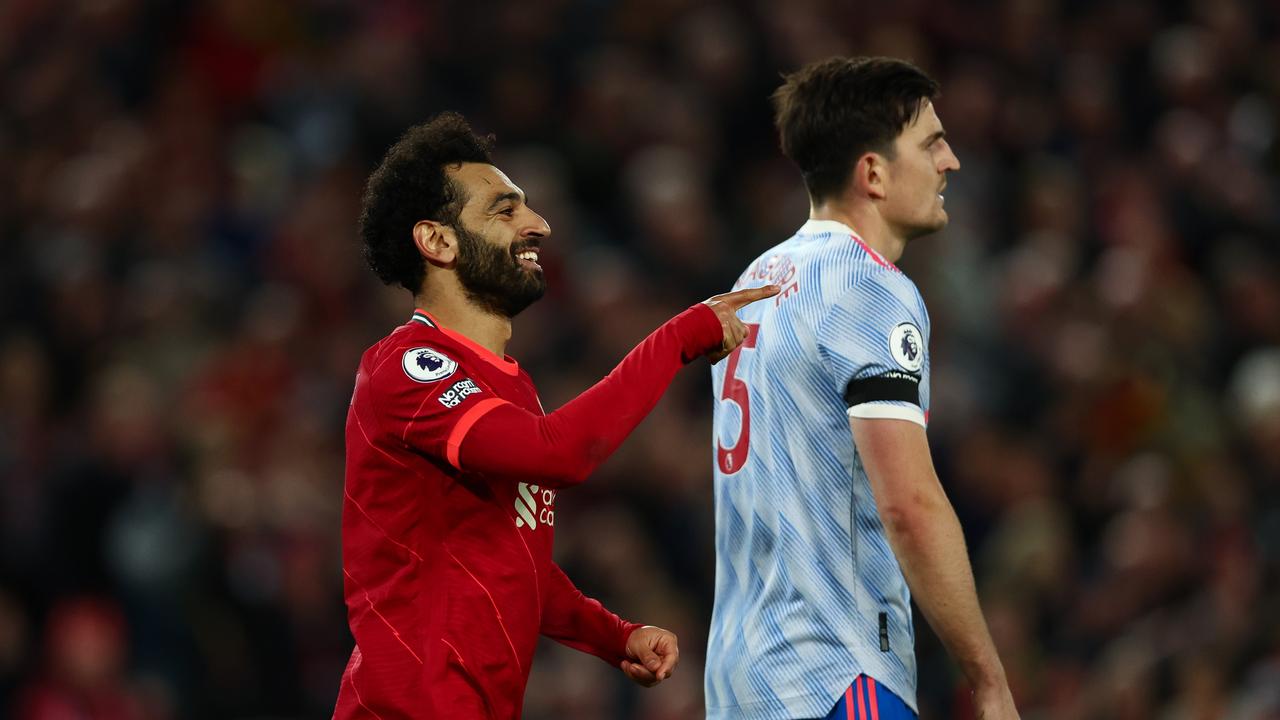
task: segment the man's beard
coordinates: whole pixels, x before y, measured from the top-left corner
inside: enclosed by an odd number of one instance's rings
[[[470,232],[459,221],[454,227],[458,243],[457,275],[468,299],[486,312],[512,318],[544,295],[546,287],[545,278],[540,270],[531,271],[522,266],[515,254],[529,247],[537,247],[537,241],[530,243],[516,242],[507,250],[488,242],[481,234]]]

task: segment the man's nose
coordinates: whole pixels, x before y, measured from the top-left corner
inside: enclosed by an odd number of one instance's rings
[[[533,216],[533,222],[521,233],[527,237],[535,237],[544,238],[549,236],[551,232],[548,222],[538,213],[530,211]]]
[[[949,150],[944,158],[940,171],[942,172],[951,171],[958,171],[961,167],[961,163],[955,153]]]

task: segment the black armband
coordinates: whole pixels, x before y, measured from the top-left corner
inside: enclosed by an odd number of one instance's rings
[[[846,406],[851,408],[871,401],[901,401],[920,406],[919,393],[920,377],[914,374],[892,371],[879,376],[864,378],[855,378],[848,383],[844,396]]]

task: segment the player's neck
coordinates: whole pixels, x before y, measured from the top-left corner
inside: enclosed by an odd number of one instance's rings
[[[856,204],[852,205],[830,202],[811,206],[810,218],[816,220],[827,220],[839,222],[849,227],[869,246],[891,263],[897,263],[903,253],[906,243],[905,238],[901,238],[890,228],[871,204]]]
[[[443,326],[464,336],[495,354],[499,358],[504,357],[506,344],[510,339],[512,331],[510,318],[500,316],[481,309],[466,299],[465,294],[460,291],[452,293],[422,291],[415,296],[416,307],[425,310]]]

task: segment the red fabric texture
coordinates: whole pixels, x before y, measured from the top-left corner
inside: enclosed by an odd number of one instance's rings
[[[348,415],[346,488],[342,527],[345,597],[356,646],[341,681],[334,718],[519,718],[538,635],[545,635],[617,666],[624,657],[626,638],[638,625],[626,622],[580,592],[552,560],[556,488],[580,482],[613,451],[657,401],[681,365],[720,343],[721,327],[713,312],[701,304],[669,321],[631,352],[609,376],[556,412],[544,416],[529,375],[504,371],[504,362],[418,316],[369,349],[362,358]]]
[[[601,381],[548,416],[532,413],[513,404],[497,406],[478,420],[460,447],[460,465],[464,470],[522,478],[547,487],[562,487],[580,483],[606,459],[655,406],[681,366],[721,343],[724,331],[715,313],[700,303],[660,327],[627,355],[622,362]]]

